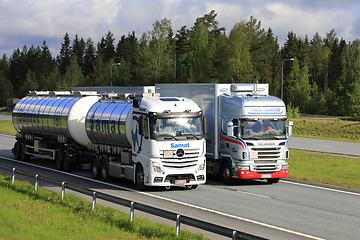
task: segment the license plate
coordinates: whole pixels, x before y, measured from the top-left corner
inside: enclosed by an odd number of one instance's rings
[[[186,184],[186,180],[184,179],[182,180],[175,180],[174,184],[177,185]]]
[[[271,178],[271,174],[265,174],[260,176],[263,178]]]

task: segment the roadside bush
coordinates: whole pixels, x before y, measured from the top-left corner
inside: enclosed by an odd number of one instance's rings
[[[287,106],[287,118],[300,118],[300,112],[299,107],[292,107],[291,103],[290,102]]]

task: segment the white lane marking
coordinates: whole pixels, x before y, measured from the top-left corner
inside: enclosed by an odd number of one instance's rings
[[[235,192],[238,192],[244,194],[255,196],[268,199],[271,199],[271,197],[263,195],[256,194],[248,192],[238,190]]]
[[[178,204],[190,207],[209,212],[236,219],[248,222],[262,226],[278,230],[305,237],[317,240],[326,240],[321,238],[309,235],[279,227],[260,222],[233,215],[206,208],[187,203],[182,202],[175,200],[159,196],[144,192],[142,192],[124,187],[115,185],[100,181],[81,176],[65,172],[52,169],[45,167],[39,166],[24,162],[21,162],[16,160],[1,156],[1,158],[33,166],[47,170],[55,171],[64,174],[88,180],[106,185],[124,190],[129,191],[135,192],[140,194],[160,199]]]
[[[4,137],[8,137],[16,139],[15,138],[15,136],[10,134],[4,134],[0,133],[0,136]]]
[[[360,193],[358,193],[347,191],[342,190],[334,189],[323,187],[311,185],[306,184],[302,183],[293,182],[281,180],[282,183],[286,183],[296,185],[308,187],[313,188],[324,190],[336,192],[347,194],[353,195],[360,196]]]

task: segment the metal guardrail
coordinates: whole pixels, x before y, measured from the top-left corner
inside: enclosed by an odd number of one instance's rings
[[[39,181],[40,180],[62,187],[61,195],[63,200],[65,196],[65,189],[67,188],[72,190],[92,197],[92,210],[94,210],[96,203],[97,198],[131,208],[130,209],[130,221],[134,220],[135,213],[135,209],[158,216],[171,220],[176,221],[176,236],[180,236],[180,224],[182,223],[197,228],[212,232],[216,234],[231,238],[233,240],[243,239],[250,240],[263,240],[266,238],[263,238],[225,227],[200,220],[194,218],[181,215],[157,208],[146,205],[123,199],[119,197],[113,196],[105,193],[97,192],[72,184],[64,182],[47,177],[32,173],[27,171],[14,168],[1,164],[0,163],[0,168],[13,172],[12,177],[12,184],[16,183],[15,182],[16,173],[35,178],[35,191],[38,191]]]

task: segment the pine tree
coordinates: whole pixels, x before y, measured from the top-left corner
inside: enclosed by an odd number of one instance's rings
[[[90,78],[94,70],[94,66],[96,62],[96,55],[95,57],[96,50],[93,44],[93,42],[89,37],[86,42],[86,46],[84,58],[83,72],[84,76]]]
[[[64,39],[64,41],[61,45],[60,53],[57,56],[56,60],[58,64],[60,72],[63,76],[66,73],[67,69],[71,62],[71,54],[70,39],[68,33],[66,33],[63,39]]]
[[[80,40],[77,34],[76,34],[74,39],[73,42],[71,49],[72,49],[72,55],[75,55],[77,60],[78,64],[84,73],[84,58],[86,46],[86,44],[83,38],[80,38]]]

